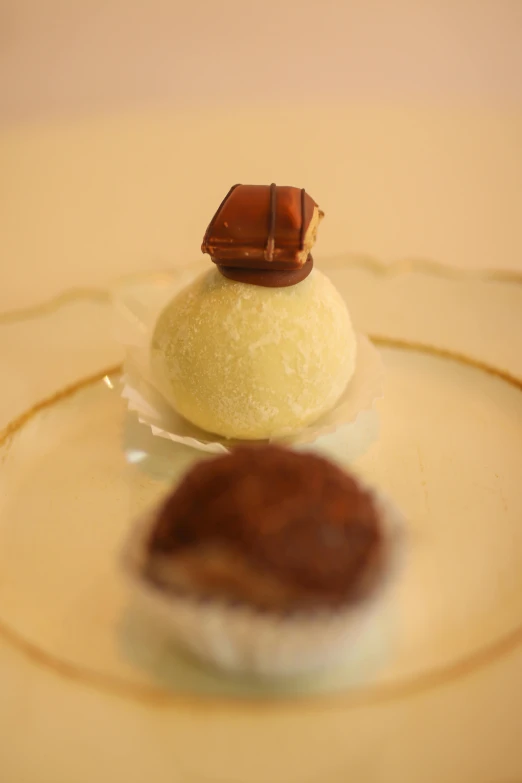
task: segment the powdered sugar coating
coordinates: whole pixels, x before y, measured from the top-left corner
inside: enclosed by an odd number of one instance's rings
[[[310,424],[334,406],[354,372],[356,356],[356,339],[345,303],[329,279],[316,268],[302,283],[286,288],[266,288],[228,280],[212,268],[180,292],[161,314],[155,328],[151,345],[151,368],[158,384],[165,396],[181,415],[203,429],[229,438],[262,439],[291,434]]]

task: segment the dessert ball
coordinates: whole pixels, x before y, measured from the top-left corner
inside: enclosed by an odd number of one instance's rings
[[[157,581],[170,589],[247,605],[276,613],[331,609],[367,597],[379,580],[385,552],[385,540],[377,505],[371,493],[354,478],[325,459],[315,455],[298,453],[274,446],[238,448],[228,455],[202,462],[192,469],[161,509],[148,543],[150,572]]]
[[[250,440],[274,438],[291,434],[309,425],[332,408],[341,396],[354,372],[356,359],[356,339],[345,303],[329,279],[316,269],[296,285],[272,287],[231,280],[214,267],[178,294],[162,313],[155,327],[151,345],[151,367],[158,386],[166,398],[182,416],[202,429],[229,438]]]
[[[231,671],[273,676],[311,672],[343,659],[355,645],[364,645],[364,630],[369,623],[371,631],[388,606],[389,591],[384,589],[395,569],[401,522],[390,503],[363,486],[357,479],[317,455],[292,452],[278,446],[239,447],[226,455],[201,462],[192,469],[156,512],[151,514],[128,550],[128,561],[142,606],[157,620],[174,641],[203,660]]]
[[[157,322],[151,345],[151,368],[158,388],[181,415],[200,428],[231,439],[262,440],[291,435],[312,423],[335,406],[355,370],[356,340],[346,306],[331,282],[314,268],[311,252],[323,213],[303,188],[272,185],[234,185],[220,204],[205,233],[201,250],[209,255],[215,267],[178,295],[166,308]]]

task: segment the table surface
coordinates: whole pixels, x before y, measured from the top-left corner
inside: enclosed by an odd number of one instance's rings
[[[326,212],[317,247],[317,255],[325,257],[340,252],[366,253],[387,262],[407,258],[429,258],[455,266],[522,269],[522,233],[520,229],[520,194],[522,190],[522,109],[416,107],[354,104],[347,106],[244,108],[218,112],[203,109],[131,111],[65,120],[56,118],[5,127],[0,133],[1,272],[0,311],[27,306],[73,286],[101,286],[122,274],[198,259],[203,232],[219,201],[233,182],[275,182],[305,186]]]

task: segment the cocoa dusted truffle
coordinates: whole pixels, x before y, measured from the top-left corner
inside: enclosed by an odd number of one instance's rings
[[[157,585],[173,591],[247,605],[256,609],[279,613],[334,609],[368,597],[379,583],[386,560],[386,543],[378,505],[370,491],[362,487],[356,479],[321,457],[269,445],[238,448],[229,454],[201,462],[189,472],[162,507],[147,541],[146,576]]]
[[[124,561],[141,605],[173,642],[201,660],[228,671],[273,677],[306,674],[340,662],[357,645],[364,658],[365,644],[375,639],[373,626],[385,619],[387,626],[394,611],[393,590],[387,589],[402,557],[403,519],[391,502],[323,458],[269,445],[237,449],[228,454],[204,461],[193,467],[159,509],[140,522],[130,536]]]

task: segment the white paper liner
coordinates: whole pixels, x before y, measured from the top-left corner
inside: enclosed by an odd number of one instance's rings
[[[379,585],[371,597],[337,610],[286,615],[258,611],[254,608],[229,604],[222,600],[203,600],[185,595],[177,595],[151,583],[143,575],[147,538],[156,517],[152,514],[141,520],[132,530],[123,552],[122,563],[131,585],[138,608],[149,616],[167,638],[201,660],[228,672],[269,677],[292,676],[312,673],[337,663],[350,654],[369,624],[383,617],[390,597],[393,580],[401,564],[404,551],[404,518],[390,500],[374,492],[382,519],[388,552],[387,566]]]
[[[125,348],[124,372],[122,382],[122,395],[131,411],[136,413],[139,421],[150,428],[154,435],[210,453],[226,453],[238,442],[204,431],[180,416],[161,394],[150,371],[149,348],[153,329],[159,315],[168,302],[201,272],[200,264],[193,267],[177,270],[167,275],[157,275],[148,282],[128,286],[115,302],[115,337]],[[334,408],[311,425],[292,435],[273,439],[279,443],[293,446],[311,443],[323,436],[354,423],[361,412],[371,410],[376,400],[383,396],[384,368],[379,352],[367,337],[357,333],[357,359],[355,372],[346,390]]]

